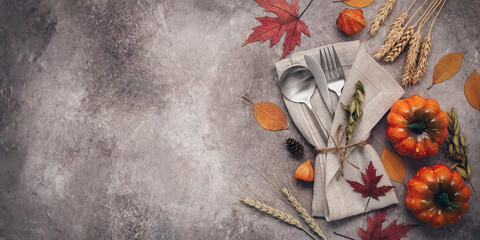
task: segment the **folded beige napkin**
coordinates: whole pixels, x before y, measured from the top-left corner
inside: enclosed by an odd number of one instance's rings
[[[348,105],[355,90],[355,84],[359,79],[364,84],[366,95],[363,107],[363,116],[359,123],[350,143],[358,142],[368,137],[371,130],[388,110],[394,102],[404,95],[404,89],[361,47],[359,41],[333,44],[338,55],[346,76],[346,82],[339,101],[334,93],[330,91],[330,96],[336,107],[336,113],[332,121],[325,105],[317,89],[311,99],[312,106],[325,126],[333,135],[339,125],[346,125],[346,114],[338,102]],[[347,153],[347,159],[359,167],[360,171],[345,162],[344,167],[345,176],[337,181],[336,175],[339,168],[336,152],[316,155],[314,190],[312,205],[312,215],[320,217],[325,217],[327,221],[337,220],[363,213],[367,202],[367,198],[362,198],[360,194],[354,191],[345,179],[364,183],[361,177],[371,160],[377,171],[377,175],[384,175],[377,186],[392,185],[379,156],[370,144],[362,147],[350,148]],[[308,142],[316,147],[326,147],[305,104],[294,103],[284,98],[289,113],[297,128]],[[309,55],[319,60],[319,48],[295,53],[289,58],[275,63],[278,77],[291,65],[296,64],[307,66],[303,55]],[[374,199],[370,200],[367,211],[383,208],[399,202],[393,189],[384,196],[380,197],[378,201]],[[329,138],[328,147],[335,146]]]

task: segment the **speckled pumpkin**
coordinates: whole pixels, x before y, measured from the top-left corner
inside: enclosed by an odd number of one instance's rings
[[[406,206],[419,221],[425,222],[434,227],[440,227],[446,224],[454,224],[460,221],[461,216],[469,210],[469,199],[471,195],[471,191],[465,183],[459,173],[451,169],[447,166],[443,164],[437,164],[432,167],[423,167],[418,170],[416,175],[407,182],[407,193],[405,201]]]
[[[393,145],[395,149],[400,155],[407,156],[418,159],[435,154],[438,150],[440,145],[444,142],[448,135],[447,127],[449,122],[448,115],[440,109],[438,102],[433,99],[425,99],[419,95],[414,95],[403,100],[398,100],[393,104],[390,112],[387,117],[387,122],[386,137]]]

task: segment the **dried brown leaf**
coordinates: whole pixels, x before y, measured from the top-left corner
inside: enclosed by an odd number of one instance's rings
[[[480,75],[474,70],[472,74],[468,77],[467,81],[466,81],[464,90],[465,96],[472,107],[477,108],[475,109],[480,110]]]
[[[286,117],[282,110],[276,105],[272,103],[268,102],[261,102],[253,105],[254,107],[254,115],[259,124],[265,129],[274,131],[276,130],[280,130],[289,129],[286,121]]]
[[[464,52],[454,53],[448,54],[442,57],[438,62],[435,67],[433,75],[433,82],[432,84],[427,90],[431,88],[434,84],[440,83],[447,80],[451,78],[460,70],[465,52],[464,50]]]
[[[399,182],[403,184],[406,173],[406,169],[404,161],[400,156],[393,152],[388,149],[384,148],[381,157],[382,162],[386,170],[389,177],[393,180]]]

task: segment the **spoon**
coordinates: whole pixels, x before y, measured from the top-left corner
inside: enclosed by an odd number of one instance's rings
[[[325,128],[313,108],[310,101],[311,98],[314,93],[316,87],[316,83],[312,73],[309,69],[304,66],[300,65],[292,65],[284,71],[280,78],[280,88],[284,96],[290,101],[300,103],[304,103],[312,114],[316,121],[315,121],[321,135],[321,136],[325,143],[327,142],[328,138]]]

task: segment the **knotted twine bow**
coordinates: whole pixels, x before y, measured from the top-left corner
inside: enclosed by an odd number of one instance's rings
[[[340,176],[344,177],[344,162],[346,161],[355,168],[359,169],[359,167],[354,164],[347,159],[346,156],[347,149],[358,146],[366,146],[369,142],[369,137],[363,140],[355,143],[348,144],[348,142],[343,146],[341,144],[345,136],[345,128],[343,125],[339,125],[336,131],[336,138],[333,137],[327,129],[326,131],[328,135],[332,139],[335,146],[334,147],[320,148],[315,148],[318,154],[326,153],[331,152],[336,152],[338,156],[338,161],[340,170],[337,174],[337,181]]]

